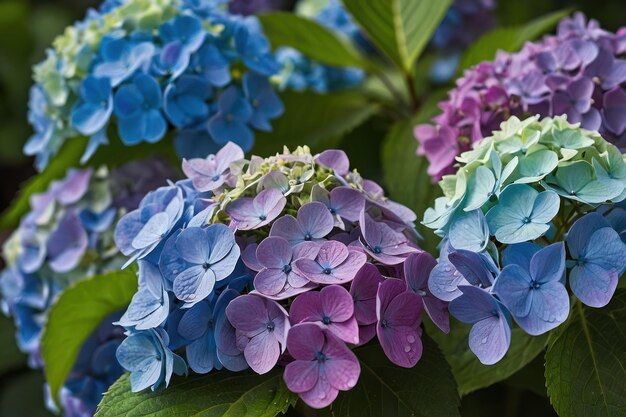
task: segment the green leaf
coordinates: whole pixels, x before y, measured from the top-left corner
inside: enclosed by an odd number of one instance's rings
[[[344,5],[373,42],[400,68],[407,74],[410,72],[414,63],[430,39],[451,4],[451,0],[344,0]]]
[[[379,345],[369,345],[355,350],[361,362],[361,373],[358,384],[353,390],[340,393],[337,399],[329,408],[322,411],[319,416],[364,417],[378,417],[383,416],[406,417],[450,417],[459,416],[459,401],[453,376],[445,359],[434,342],[425,335],[422,339],[424,346],[422,358],[414,368],[408,369],[399,367],[388,360]]]
[[[253,151],[259,155],[267,155],[282,151],[283,145],[292,148],[301,145],[307,145],[315,151],[320,151],[331,146],[336,146],[342,136],[361,124],[377,111],[378,105],[368,102],[358,93],[354,91],[347,91],[338,93],[320,94],[309,92],[298,93],[294,92],[286,92],[281,95],[285,108],[285,112],[280,118],[273,122],[273,130],[269,132],[261,132],[257,135]]]
[[[459,67],[459,71],[463,70],[486,60],[493,60],[498,50],[509,52],[517,51],[523,46],[525,42],[534,40],[554,27],[558,21],[570,13],[570,10],[561,10],[545,15],[525,24],[508,27],[502,27],[491,31],[484,35],[472,44],[462,57]]]
[[[368,65],[352,45],[315,21],[286,12],[275,12],[259,15],[265,34],[274,47],[285,46],[293,47],[308,57],[324,64],[341,67],[357,67],[366,68]]]
[[[488,366],[482,364],[470,350],[468,344],[469,332],[472,326],[464,324],[452,319],[450,333],[446,335],[429,322],[427,326],[429,333],[438,343],[450,365],[458,385],[459,392],[462,396],[504,380],[511,376],[535,359],[545,348],[547,341],[547,335],[537,336],[530,336],[521,329],[517,327],[512,330],[512,338],[509,350],[502,360],[496,364]]]
[[[436,103],[445,97],[445,92],[434,92],[422,107],[422,111],[414,118],[398,122],[390,129],[383,143],[382,154],[382,162],[385,186],[391,198],[411,208],[417,215],[418,221],[422,219],[425,210],[434,204],[434,200],[441,194],[439,187],[433,183],[427,173],[428,163],[425,157],[415,155],[418,143],[413,133],[416,124],[428,122],[437,112]],[[419,224],[418,229],[426,239],[420,246],[436,254],[436,244],[438,240],[430,230]]]
[[[576,301],[568,321],[551,334],[546,355],[546,384],[551,402],[560,417],[617,417],[626,415],[626,327],[626,290],[618,290],[608,306],[600,309],[589,308]]]
[[[53,181],[63,178],[69,168],[77,168],[81,166],[80,159],[83,154],[87,144],[87,138],[77,137],[68,140],[51,160],[49,164],[43,172],[35,176],[26,182],[13,202],[0,218],[0,229],[15,229],[19,224],[21,217],[29,211],[30,207],[29,199],[33,194],[45,192]],[[97,167],[101,165],[112,167],[118,166],[129,161],[144,159],[157,155],[164,157],[170,161],[175,161],[178,165],[178,160],[173,149],[172,139],[168,135],[156,144],[142,144],[134,146],[126,146],[118,138],[112,138],[111,143],[101,147],[85,166]]]
[[[212,372],[206,375],[189,377],[185,379],[177,379],[169,388],[156,392],[144,391],[140,393],[131,393],[128,373],[121,377],[104,396],[96,413],[96,417],[134,417],[149,415],[153,417],[183,417],[187,416],[208,417],[273,417],[284,412],[297,401],[297,396],[289,391],[283,381],[281,371],[276,370],[264,375],[257,375],[250,372],[233,373],[226,371]]]
[[[53,399],[57,399],[57,392],[64,383],[84,342],[106,317],[127,307],[136,291],[137,287],[136,271],[130,268],[124,270],[96,276],[86,280],[79,282],[65,290],[51,308],[42,338],[42,356],[45,363],[45,370],[46,378],[49,384]]]

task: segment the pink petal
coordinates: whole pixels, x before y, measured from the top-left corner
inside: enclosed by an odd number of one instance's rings
[[[325,343],[325,337],[323,331],[318,325],[311,323],[303,323],[295,325],[291,328],[287,336],[287,349],[289,353],[294,359],[311,361],[316,358],[317,353],[321,351]]]
[[[287,282],[287,275],[280,269],[272,268],[270,269],[266,268],[258,272],[254,279],[254,288],[262,294],[275,295],[279,293],[284,287]]]
[[[312,322],[321,321],[323,317],[320,292],[307,292],[296,297],[290,308],[290,318],[292,323],[295,324],[306,321],[307,322]]]
[[[290,391],[297,393],[300,393],[312,390],[317,382],[319,374],[319,366],[317,361],[311,361],[297,360],[290,363],[285,367],[284,375],[283,376],[286,384]]]
[[[321,311],[334,322],[343,322],[353,317],[354,311],[354,306],[352,298],[349,292],[344,288],[338,285],[331,285],[320,290]]]
[[[359,343],[359,328],[356,320],[353,316],[347,320],[342,322],[336,322],[334,321],[327,325],[326,324],[326,328],[335,335],[347,343],[355,344],[355,345]]]

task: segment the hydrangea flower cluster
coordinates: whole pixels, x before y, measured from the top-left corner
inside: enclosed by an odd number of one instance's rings
[[[494,26],[495,21],[493,12],[496,6],[496,0],[455,0],[447,12],[431,39],[431,46],[440,53],[431,68],[431,79],[440,83],[449,81],[455,74],[463,51],[475,40],[481,35]]]
[[[350,347],[364,344],[377,337],[389,359],[398,366],[413,367],[421,357],[421,314],[424,309],[444,332],[449,329],[446,303],[433,297],[426,283],[436,260],[416,246],[415,213],[385,197],[381,187],[351,170],[345,152],[332,149],[313,156],[306,146],[264,159],[257,156],[245,159],[241,148],[230,142],[216,154],[203,159],[184,160],[183,169],[188,179],[155,190],[145,197],[138,209],[125,215],[116,226],[115,239],[121,251],[139,264],[139,289],[119,323],[127,329],[128,336],[116,353],[121,364],[131,372],[131,387],[135,391],[167,385],[173,373],[185,373],[187,364],[196,374],[218,369],[240,371],[249,368],[261,375],[284,363],[286,385],[312,407],[322,408],[330,404],[340,391],[351,389],[358,381],[360,365]]]
[[[600,135],[567,122],[566,116],[539,120],[538,115],[521,121],[513,116],[501,124],[501,130],[475,144],[472,150],[463,153],[459,158],[461,165],[456,175],[444,176],[440,184],[445,196],[437,199],[434,207],[425,212],[423,223],[443,237],[440,256],[430,275],[428,286],[434,296],[449,303],[450,313],[461,321],[473,325],[469,337],[470,347],[483,364],[495,364],[506,354],[510,343],[512,319],[529,335],[539,335],[554,329],[567,319],[570,309],[569,287],[579,303],[599,308],[608,304],[626,267],[626,245],[624,241],[626,214],[622,204],[626,196],[626,163],[618,148],[604,140]]]
[[[622,149],[626,147],[624,139],[626,131],[625,114],[626,93],[623,87],[626,80],[626,61],[620,57],[626,52],[625,27],[614,33],[603,30],[595,20],[587,21],[583,14],[578,13],[559,22],[556,36],[548,36],[538,42],[526,44],[521,51],[514,53],[499,52],[493,62],[484,62],[468,70],[449,94],[448,100],[440,103],[441,113],[433,119],[434,125],[427,124],[416,126],[415,134],[419,142],[418,154],[426,156],[430,163],[428,174],[436,180],[447,174],[453,173],[455,157],[462,152],[470,149],[471,144],[491,134],[501,122],[513,115],[520,117],[535,114],[545,117],[566,114],[570,122],[581,123],[582,127],[599,132],[602,136]]]
[[[42,330],[52,304],[60,293],[71,284],[97,274],[117,270],[125,261],[114,244],[112,226],[125,212],[136,208],[142,196],[172,174],[160,160],[148,160],[143,162],[133,162],[113,170],[99,169],[70,170],[65,178],[52,183],[46,192],[31,197],[31,210],[22,220],[19,227],[5,244],[3,253],[7,266],[0,276],[1,307],[4,313],[13,316],[17,327],[16,336],[19,348],[29,355],[29,364],[37,369],[45,367],[40,354]],[[101,395],[122,372],[111,354],[121,341],[121,327],[116,330],[104,323],[87,342],[61,395],[61,403],[76,411],[67,415],[91,416]]]
[[[35,132],[23,149],[27,155],[35,155],[37,168],[43,169],[65,141],[81,136],[90,138],[82,161],[88,159],[115,132],[124,144],[130,146],[143,142],[154,143],[163,139],[167,132],[174,131],[176,152],[184,156],[204,155],[217,149],[230,140],[235,140],[248,151],[254,142],[254,130],[271,131],[271,120],[282,114],[283,106],[268,78],[278,73],[280,68],[256,18],[229,14],[219,1],[169,0],[107,1],[99,11],[91,10],[85,20],[69,28],[56,40],[45,61],[34,68],[35,85],[31,89],[29,120]]]
[[[365,78],[365,72],[358,68],[343,68],[330,66],[318,63],[309,59],[294,48],[282,46],[276,50],[276,57],[282,68],[279,77],[281,88],[297,91],[311,90],[320,93],[338,91],[355,87],[362,83]],[[371,50],[371,47],[339,0],[330,0],[322,7],[309,6],[305,3],[298,8],[305,15],[347,41],[366,50]]]

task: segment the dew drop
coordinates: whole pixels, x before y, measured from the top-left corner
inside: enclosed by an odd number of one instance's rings
[[[412,335],[407,335],[407,338],[406,338],[409,343],[414,343],[415,341],[415,337]]]
[[[409,345],[407,345],[404,347],[404,351],[407,353],[411,351],[411,346]]]
[[[488,342],[488,338],[486,337],[484,337],[481,341],[482,344],[486,344]]]

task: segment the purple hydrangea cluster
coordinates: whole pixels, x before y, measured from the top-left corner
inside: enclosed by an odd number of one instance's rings
[[[176,151],[183,156],[205,155],[218,149],[230,140],[236,140],[243,149],[250,150],[254,141],[254,131],[271,131],[271,121],[283,113],[282,102],[275,93],[269,78],[279,72],[280,66],[274,57],[257,19],[228,13],[223,1],[169,0],[124,0],[105,3],[100,11],[90,10],[85,20],[68,29],[55,42],[46,60],[34,67],[35,84],[31,90],[29,121],[36,132],[23,148],[26,154],[36,156],[37,168],[42,169],[66,141],[81,136],[90,138],[82,161],[87,159],[113,135],[129,146],[160,141],[170,132],[174,132]]]
[[[129,213],[116,224],[115,239],[121,251],[139,264],[139,289],[119,323],[127,329],[128,338],[118,347],[117,358],[130,373],[133,392],[168,384],[173,373],[185,374],[187,364],[195,373],[206,373],[218,368],[237,372],[249,368],[261,375],[283,364],[286,385],[312,407],[321,408],[330,404],[340,392],[354,388],[360,373],[360,364],[351,349],[377,338],[390,361],[402,367],[413,367],[421,357],[421,314],[424,309],[441,329],[448,332],[447,304],[431,295],[427,282],[436,260],[418,248],[414,212],[386,198],[381,187],[351,169],[345,152],[330,149],[314,156],[305,146],[267,158],[255,156],[245,160],[242,148],[231,142],[214,155],[183,161],[183,169],[188,178],[148,193],[136,210]]]
[[[514,115],[521,117],[533,114],[548,116],[566,114],[570,122],[581,123],[582,127],[600,132],[602,136],[622,149],[626,147],[624,138],[626,130],[625,103],[626,61],[622,57],[626,49],[626,29],[622,28],[615,33],[601,29],[595,20],[587,20],[584,15],[578,13],[559,22],[556,36],[548,36],[537,42],[526,44],[521,51],[514,53],[499,52],[494,61],[482,63],[468,70],[449,94],[448,100],[440,103],[441,113],[433,119],[434,124],[424,124],[416,127],[415,134],[419,142],[418,154],[426,156],[430,163],[428,174],[435,180],[454,172],[455,157],[497,128],[501,122]]]
[[[137,207],[139,197],[172,175],[172,171],[160,160],[148,160],[143,162],[133,162],[109,171],[104,168],[98,169],[70,170],[64,179],[52,183],[46,192],[31,196],[31,211],[23,217],[19,227],[4,245],[3,255],[7,266],[0,276],[1,305],[4,313],[13,317],[17,328],[16,338],[20,349],[29,355],[29,365],[40,370],[45,366],[41,357],[41,335],[51,306],[61,292],[71,284],[97,274],[117,270],[125,260],[114,245],[112,227],[124,213]],[[119,332],[104,324],[91,338],[83,355],[97,355],[95,359],[78,361],[63,391],[61,401],[76,410],[86,410],[68,415],[91,416],[101,395],[121,372],[109,352],[117,344],[108,345],[109,339],[120,341]]]
[[[609,303],[626,268],[625,224],[626,164],[620,151],[598,134],[568,123],[565,116],[540,120],[532,117],[522,121],[513,116],[496,131],[459,157],[461,165],[457,174],[444,177],[440,184],[445,196],[436,200],[434,208],[426,210],[423,223],[442,237],[440,256],[429,277],[428,287],[434,296],[449,303],[449,312],[459,320],[472,325],[469,335],[469,346],[483,364],[494,364],[504,357],[511,342],[512,319],[526,334],[537,335],[547,333],[567,320],[572,302],[598,308]]]

